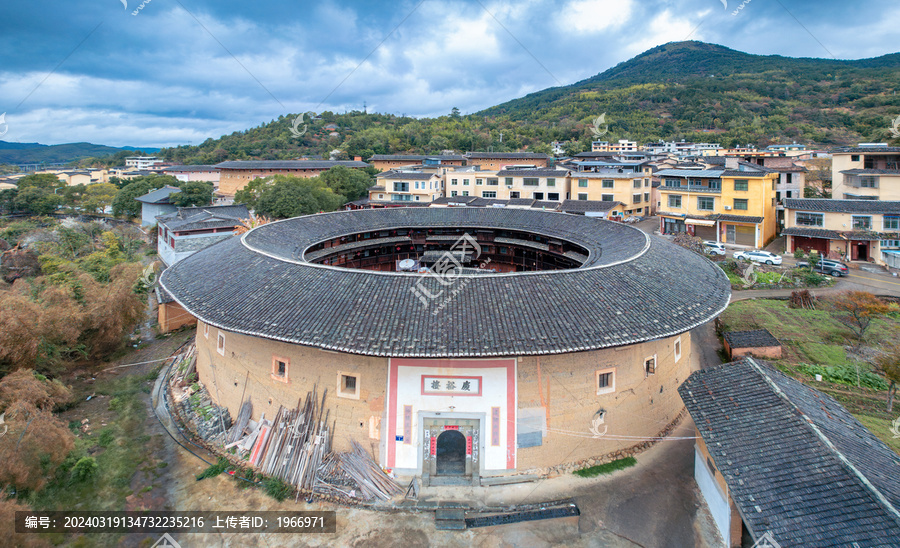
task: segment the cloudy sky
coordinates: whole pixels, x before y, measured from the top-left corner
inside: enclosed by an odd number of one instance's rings
[[[444,115],[455,106],[467,114],[542,89],[588,78],[657,45],[693,38],[756,54],[856,59],[897,52],[900,5],[896,0],[866,0],[860,4],[843,0],[698,0],[394,0],[390,2],[269,0],[4,0],[0,6],[0,104],[2,140],[54,144],[85,141],[116,146],[165,146],[188,144],[266,123],[282,114],[360,109],[417,116]]]

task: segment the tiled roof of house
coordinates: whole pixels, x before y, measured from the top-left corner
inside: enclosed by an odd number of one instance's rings
[[[842,171],[839,173],[850,175],[900,175],[900,170],[867,169],[851,169]]]
[[[542,168],[532,169],[528,168],[522,169],[513,169],[505,168],[497,172],[496,177],[564,177],[569,174],[569,170],[561,170],[549,168]]]
[[[221,169],[267,169],[290,170],[313,169],[321,169],[326,170],[339,165],[349,167],[369,167],[369,164],[361,161],[336,161],[314,160],[277,160],[275,161],[226,161],[220,163],[213,167]]]
[[[851,200],[816,198],[796,199],[792,198],[782,200],[786,209],[806,211],[848,213],[871,214],[900,214],[900,201],[866,200]]]
[[[703,257],[627,225],[552,212],[490,207],[431,208],[396,208],[335,212],[291,219],[260,226],[241,237],[230,239],[185,258],[164,272],[159,283],[187,310],[203,321],[226,330],[330,350],[376,356],[459,357],[553,354],[620,346],[675,335],[707,322],[723,311],[730,299],[730,285],[722,270]],[[482,275],[467,280],[466,288],[453,296],[452,307],[425,306],[412,290],[418,283],[434,296],[445,287],[435,277],[334,267],[307,262],[305,252],[313,244],[345,235],[399,228],[488,228],[521,230],[578,244],[590,252],[583,266],[577,269]]]
[[[549,155],[542,153],[520,152],[467,152],[464,156],[468,158],[489,159],[550,159]]]
[[[218,167],[214,165],[177,165],[175,166],[168,166],[162,169],[162,171],[189,172],[194,172],[219,171]]]
[[[144,195],[134,198],[139,202],[151,204],[167,204],[171,203],[169,200],[169,196],[174,193],[180,192],[179,188],[167,185],[161,188],[151,191]]]
[[[796,236],[814,238],[820,238],[836,240],[842,239],[841,234],[836,231],[825,229],[799,226],[783,229],[782,235]]]
[[[728,488],[729,493],[753,538],[758,540],[767,530],[780,545],[804,547],[897,546],[900,532],[900,457],[869,431],[833,398],[783,374],[764,362],[748,359],[694,372],[679,388],[679,392]]]
[[[782,345],[767,329],[756,329],[758,330],[735,331],[727,332],[723,335],[725,340],[731,348],[777,347]]]
[[[460,161],[465,160],[465,157],[461,155],[443,155],[439,154],[435,155],[394,154],[375,154],[369,158],[368,161],[421,161],[427,159],[451,160]]]
[[[732,214],[712,214],[706,216],[707,219],[729,222],[739,222],[754,223],[758,224],[764,221],[764,217],[752,216],[747,216]]]
[[[874,152],[883,153],[900,153],[900,147],[886,146],[867,146],[865,147],[842,147],[834,150],[832,153],[855,153],[853,154],[861,153],[861,154]]]
[[[623,205],[621,202],[615,201],[580,200],[566,200],[562,202],[559,210],[564,212],[571,213],[600,212],[608,211],[619,205]]]
[[[179,232],[217,228],[232,228],[241,224],[241,220],[251,218],[246,206],[242,204],[233,205],[207,206],[180,208],[175,212],[156,217],[158,224],[166,227],[170,230]]]

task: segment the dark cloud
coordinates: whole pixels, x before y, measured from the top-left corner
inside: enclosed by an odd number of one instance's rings
[[[155,146],[193,142],[252,127],[291,112],[360,109],[364,100],[371,110],[421,116],[446,114],[454,106],[469,113],[541,89],[587,78],[658,44],[687,39],[703,40],[754,53],[793,56],[855,58],[878,56],[892,51],[900,9],[892,0],[868,1],[866,9],[835,0],[782,2],[722,0],[629,0],[505,1],[480,3],[469,0],[376,2],[327,1],[316,3],[276,0],[253,2],[230,0],[151,0],[140,7],[138,0],[99,0],[72,2],[34,0],[0,5],[0,112],[7,112],[8,140],[54,143],[79,141]]]

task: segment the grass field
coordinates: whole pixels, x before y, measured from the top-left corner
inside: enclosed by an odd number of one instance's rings
[[[782,342],[784,350],[782,360],[768,360],[782,371],[835,398],[875,434],[900,454],[900,438],[894,438],[889,426],[900,412],[900,400],[891,414],[886,411],[886,391],[856,386],[856,367],[861,373],[872,372],[872,366],[867,363],[856,362],[848,357],[847,348],[856,344],[853,333],[839,321],[826,302],[819,302],[818,310],[790,309],[786,300],[759,299],[740,301],[730,305],[722,316],[724,331],[747,330],[765,328]],[[892,317],[885,317],[874,321],[867,334],[867,341],[895,340],[900,332],[900,321]],[[800,369],[809,369],[809,365],[827,366],[834,374],[833,378],[843,378],[845,382],[816,382],[813,375]]]

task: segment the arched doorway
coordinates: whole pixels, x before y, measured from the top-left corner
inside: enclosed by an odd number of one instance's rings
[[[456,430],[446,430],[438,436],[436,444],[436,475],[465,475],[466,471],[466,439],[464,435]]]

